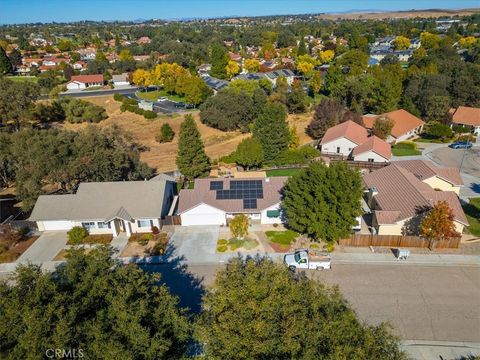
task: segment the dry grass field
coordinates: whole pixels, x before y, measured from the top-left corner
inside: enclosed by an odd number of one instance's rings
[[[184,115],[168,116],[161,116],[153,120],[146,120],[141,116],[133,113],[120,111],[120,103],[114,100],[112,96],[101,96],[103,97],[86,98],[84,99],[99,105],[105,107],[109,118],[93,126],[105,127],[115,124],[122,128],[133,137],[134,140],[149,149],[141,153],[141,159],[160,172],[169,171],[176,169],[175,160],[178,143],[178,134]],[[204,142],[207,154],[213,159],[217,159],[234,151],[239,142],[250,135],[237,132],[225,132],[211,128],[202,124],[199,120],[198,112],[192,112]],[[295,124],[302,145],[312,140],[305,134],[305,128],[308,124],[311,118],[311,114],[304,114],[300,115],[293,115],[289,117],[290,124]],[[169,123],[174,131],[176,135],[174,139],[171,143],[160,144],[155,141],[155,136],[160,130],[162,123]],[[65,124],[60,126],[66,129],[75,131],[84,128],[88,124]]]

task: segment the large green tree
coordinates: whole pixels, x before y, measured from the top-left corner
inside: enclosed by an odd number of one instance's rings
[[[1,46],[0,49],[0,76],[14,72],[13,71],[13,67],[11,61],[7,55],[5,51]]]
[[[16,82],[6,79],[0,79],[0,124],[6,125],[7,124],[14,126],[17,131],[20,128],[21,124],[28,122],[31,118],[32,114],[31,113],[35,105],[35,101],[39,95],[39,89],[37,85],[29,82]]]
[[[263,149],[261,143],[257,140],[253,138],[248,138],[243,140],[239,144],[235,152],[235,162],[239,165],[244,167],[248,169],[251,167],[260,167],[264,159],[264,154]]]
[[[189,336],[189,325],[184,311],[178,308],[178,299],[170,294],[168,288],[160,283],[160,276],[146,273],[134,265],[124,266],[111,259],[112,252],[107,246],[91,250],[88,255],[82,250],[75,250],[71,252],[65,265],[57,268],[53,273],[41,271],[40,267],[32,265],[19,267],[13,283],[1,282],[0,287],[0,339],[0,352],[6,359],[44,359],[47,349],[76,349],[78,357],[80,348],[85,358],[100,359],[177,359],[184,356]]]
[[[212,64],[211,71],[211,76],[222,79],[226,79],[227,77],[226,69],[229,61],[229,58],[226,50],[223,46],[219,45],[213,45],[211,49],[210,58],[211,66]]]
[[[323,98],[320,103],[316,106],[312,121],[311,121],[306,130],[307,134],[316,139],[321,139],[327,130],[331,127],[336,125],[341,122],[346,110],[342,104],[335,100],[327,98]]]
[[[313,162],[308,168],[288,180],[284,188],[284,195],[282,203],[282,207],[286,215],[288,226],[296,231],[307,235],[315,240],[323,240],[329,242],[333,242],[349,235],[352,228],[356,223],[356,217],[361,215],[361,203],[362,191],[360,175],[358,171],[350,168],[343,162],[332,163],[327,167],[323,162]]]
[[[268,103],[255,120],[253,126],[253,138],[257,140],[261,143],[266,161],[273,161],[282,151],[288,148],[290,137],[290,133],[287,121],[287,114],[283,105],[279,104]]]
[[[204,145],[201,139],[200,134],[194,120],[192,115],[188,114],[185,118],[180,128],[179,137],[178,150],[176,159],[176,163],[180,172],[184,175],[187,180],[192,180],[195,178],[208,175],[210,168],[210,160],[205,152]]]
[[[207,359],[270,359],[274,360],[289,359],[335,359],[368,360],[372,359],[395,360],[406,359],[405,354],[400,351],[398,340],[386,325],[368,326],[359,321],[349,305],[336,288],[329,287],[319,282],[309,279],[304,275],[296,275],[290,272],[285,267],[266,258],[252,258],[245,260],[237,257],[228,263],[225,269],[218,274],[214,286],[203,299],[203,310],[196,324],[196,338],[202,345]]]

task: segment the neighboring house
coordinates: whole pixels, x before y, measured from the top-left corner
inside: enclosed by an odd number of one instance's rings
[[[128,79],[128,73],[123,73],[119,75],[112,75],[112,81],[114,86],[126,86],[130,85],[130,83]]]
[[[150,232],[152,226],[162,227],[162,218],[168,214],[176,191],[176,184],[174,179],[167,176],[153,178],[151,181],[129,181],[81,183],[76,193],[71,195],[42,195],[38,198],[29,220],[36,221],[39,231],[56,230],[68,230],[75,226],[83,226],[92,234],[111,234],[117,236],[124,231],[128,236],[137,232]]]
[[[443,186],[438,186],[442,181],[446,183],[457,183],[451,189],[461,186],[461,179],[457,169],[449,168],[440,168],[427,161],[416,160],[395,162],[390,165],[365,175],[362,179],[368,192],[366,196],[367,203],[373,214],[372,224],[378,235],[418,235],[421,222],[425,213],[440,201],[446,201],[452,209],[454,216],[454,222],[457,232],[462,233],[464,226],[468,226],[468,222],[455,191],[448,191],[434,190]]]
[[[452,115],[452,123],[456,125],[461,125],[466,127],[472,129],[474,133],[478,136],[480,136],[480,108],[476,108],[463,106],[460,106],[456,109],[451,109],[450,112]]]
[[[133,55],[133,59],[136,61],[143,62],[141,61],[146,61],[150,59],[150,55]]]
[[[104,82],[104,79],[102,74],[97,74],[99,75],[80,75],[72,76],[70,82],[68,82],[66,86],[67,90],[76,90],[83,89],[94,86],[103,86]]]
[[[239,214],[247,214],[252,221],[256,221],[262,224],[273,224],[282,222],[280,209],[281,191],[288,177],[273,177],[258,179],[244,179],[240,180],[224,178],[195,179],[194,189],[184,189],[180,191],[178,213],[181,217],[182,226],[203,225],[226,225],[228,220]]]
[[[86,62],[82,61],[76,61],[72,66],[74,70],[83,71],[87,69],[88,65]]]
[[[424,121],[403,109],[397,110],[379,115],[367,114],[362,117],[364,125],[368,129],[372,129],[376,119],[380,117],[387,117],[393,121],[394,125],[391,131],[391,135],[385,140],[390,143],[394,143],[415,137],[423,131]]]
[[[219,79],[212,77],[207,74],[203,74],[202,76],[201,74],[202,79],[204,80],[208,87],[210,87],[214,92],[215,93],[219,91],[228,86],[229,82],[225,80]]]
[[[149,44],[151,43],[151,39],[149,37],[145,36],[141,37],[136,41],[138,45],[139,44]]]
[[[240,54],[232,53],[234,52],[229,52],[228,55],[230,59],[231,60],[237,62],[241,62],[242,60],[242,56]]]
[[[391,149],[391,145],[383,140],[375,136],[370,136],[365,142],[355,147],[352,152],[351,155],[352,160],[356,161],[373,162],[388,162],[391,158],[392,154]]]
[[[211,64],[203,64],[198,67],[198,72],[200,75],[204,74],[208,74],[211,70]]]
[[[255,81],[265,78],[269,80],[275,88],[277,79],[281,76],[285,77],[287,81],[288,85],[292,85],[293,81],[294,81],[295,75],[290,69],[280,69],[274,71],[263,73],[264,72],[250,73],[246,73],[240,74],[233,78],[232,81],[239,79]]]

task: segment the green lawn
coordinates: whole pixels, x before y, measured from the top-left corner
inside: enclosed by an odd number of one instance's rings
[[[269,241],[277,244],[285,246],[289,246],[296,238],[298,235],[297,233],[291,230],[288,230],[284,231],[266,231],[265,233],[268,238]]]
[[[17,82],[31,82],[35,83],[38,82],[38,77],[32,76],[7,76],[6,78],[12,81]]]
[[[276,169],[268,170],[267,169],[266,174],[268,177],[283,176],[292,176],[297,174],[303,170],[305,170],[301,168],[289,168],[285,169]]]
[[[470,225],[468,228],[471,233],[476,236],[480,236],[480,198],[476,198],[474,199],[470,199],[470,200],[469,204],[463,206],[464,211],[468,219]]]
[[[177,102],[185,102],[185,98],[182,96],[169,94],[164,90],[156,90],[158,91],[144,92],[137,92],[136,95],[140,98],[147,100],[153,101],[157,101],[160,97],[166,97],[170,100]]]
[[[395,156],[408,156],[421,155],[421,151],[420,151],[416,149],[398,148],[392,147],[392,154]]]

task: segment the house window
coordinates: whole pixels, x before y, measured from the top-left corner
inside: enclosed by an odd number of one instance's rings
[[[337,153],[340,153],[340,147],[337,147],[336,150]]]
[[[97,222],[97,227],[100,229],[108,229],[106,228],[110,229],[111,227],[111,226],[110,222]]]
[[[148,228],[153,226],[153,221],[151,220],[137,220],[137,226],[140,228]]]
[[[267,210],[267,214],[266,212],[268,218],[279,218],[280,216],[280,211],[278,210]]]
[[[95,222],[82,222],[82,226],[87,230],[90,231],[91,229],[95,229],[96,225],[95,227]]]
[[[368,158],[368,162],[374,162],[374,159],[372,158]]]

